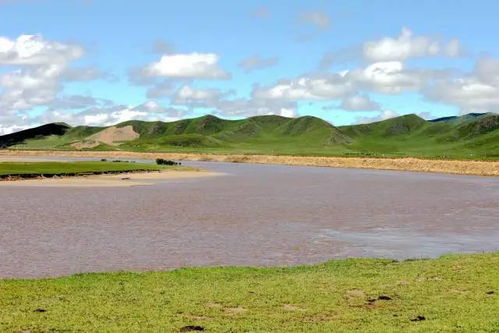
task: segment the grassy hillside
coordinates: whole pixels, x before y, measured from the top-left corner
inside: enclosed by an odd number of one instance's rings
[[[54,279],[26,280],[0,280],[0,331],[13,332],[60,332],[64,331],[107,332],[138,331],[185,332],[196,329],[211,332],[477,332],[499,332],[499,253],[492,254],[449,256],[428,260],[397,261],[382,259],[352,259],[332,261],[320,265],[289,268],[191,268],[165,272],[82,274]]]
[[[22,144],[25,140],[34,139],[42,139],[51,136],[60,136],[66,133],[70,128],[70,126],[64,123],[52,123],[37,127],[5,135],[0,137],[0,148],[4,148],[18,144]]]
[[[342,131],[354,139],[349,148],[359,152],[369,153],[373,152],[378,154],[424,156],[484,158],[499,158],[499,115],[493,114],[482,115],[457,117],[445,120],[435,121],[426,121],[414,115],[408,115],[370,124],[340,127]]]
[[[89,138],[105,128],[80,126],[66,129],[63,133],[56,133],[27,138],[7,145],[4,137],[0,137],[0,143],[15,149],[43,149],[72,150],[77,149],[173,152],[234,153],[336,156],[407,156],[434,158],[446,158],[499,159],[499,114],[471,114],[460,117],[448,117],[427,121],[415,115],[408,115],[368,124],[336,127],[319,118],[308,116],[293,119],[279,116],[259,116],[238,120],[226,120],[210,115],[192,119],[186,119],[173,122],[159,122],[129,121],[115,125],[118,129],[130,125],[134,132],[139,134],[139,138],[128,141],[122,141],[112,144],[97,142],[87,145]]]

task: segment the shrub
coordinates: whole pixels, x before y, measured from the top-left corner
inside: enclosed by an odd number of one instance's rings
[[[181,165],[181,163],[179,162],[174,161],[170,160],[163,159],[161,158],[157,158],[156,160],[156,164],[161,165],[168,165],[172,166]]]

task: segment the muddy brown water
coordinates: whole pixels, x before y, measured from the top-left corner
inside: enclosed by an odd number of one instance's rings
[[[130,270],[161,270],[187,266],[216,266],[220,265],[279,266],[317,263],[336,258],[357,257],[411,258],[432,257],[451,252],[499,251],[499,178],[388,171],[289,166],[191,162],[187,164],[228,174],[218,177],[159,181],[151,186],[109,188],[47,187],[0,187],[0,278],[60,276],[83,272]]]

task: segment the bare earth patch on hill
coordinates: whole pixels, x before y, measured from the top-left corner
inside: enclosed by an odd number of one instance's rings
[[[133,127],[130,125],[118,128],[114,126],[105,129],[95,134],[94,134],[87,138],[90,142],[92,141],[104,143],[110,145],[116,145],[125,142],[134,140],[139,138],[140,134],[134,131]]]

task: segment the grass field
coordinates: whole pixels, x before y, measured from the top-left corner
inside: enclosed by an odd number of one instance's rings
[[[92,161],[85,161],[81,162],[0,162],[0,177],[13,176],[19,176],[30,175],[35,176],[40,175],[49,176],[58,175],[62,176],[71,175],[104,173],[144,171],[158,171],[166,168],[165,167],[153,164],[122,162]]]
[[[0,280],[0,330],[15,332],[110,331],[151,331],[174,332],[201,329],[211,332],[270,332],[286,331],[305,332],[499,332],[499,253],[474,255],[454,255],[428,260],[397,261],[376,259],[352,259],[332,261],[320,265],[289,268],[191,268],[172,271],[135,273],[129,272],[84,274],[52,279],[24,280]]]

